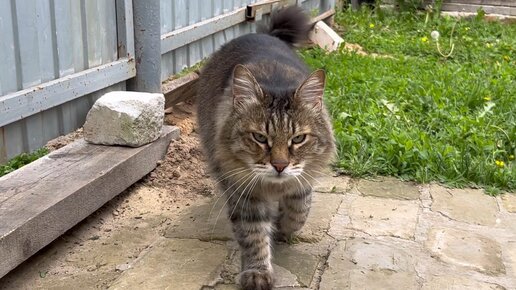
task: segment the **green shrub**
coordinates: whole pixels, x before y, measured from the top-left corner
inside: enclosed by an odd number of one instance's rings
[[[23,153],[13,158],[3,165],[0,165],[0,176],[1,176],[5,175],[22,167],[44,156],[49,153],[48,149],[44,148],[41,148],[32,153],[26,154],[28,153]]]

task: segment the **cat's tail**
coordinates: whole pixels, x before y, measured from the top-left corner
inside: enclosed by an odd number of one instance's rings
[[[308,36],[311,29],[310,19],[301,7],[297,6],[290,6],[277,11],[271,15],[270,22],[268,26],[259,27],[258,32],[268,34],[278,38],[292,46],[296,44],[300,44],[308,40]]]

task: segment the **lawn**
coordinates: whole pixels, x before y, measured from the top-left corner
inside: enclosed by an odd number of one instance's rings
[[[424,12],[417,14],[401,14],[386,10],[376,14],[366,9],[358,12],[348,11],[336,14],[336,28],[347,43],[359,44],[368,53],[375,53],[384,57],[363,56],[343,49],[330,55],[319,49],[306,50],[301,53],[310,66],[326,68],[328,79],[325,98],[331,113],[339,151],[339,159],[336,165],[344,172],[354,176],[377,175],[389,175],[420,182],[438,181],[453,186],[481,186],[492,194],[516,189],[516,79],[516,25],[485,21],[481,16],[469,19],[459,19],[448,17],[427,18]],[[439,32],[440,53],[431,34],[434,30]],[[454,47],[453,52],[447,57],[451,49],[450,38]]]

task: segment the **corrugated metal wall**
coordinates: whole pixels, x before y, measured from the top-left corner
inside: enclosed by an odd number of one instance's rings
[[[252,3],[259,2],[256,0],[161,0],[161,35],[186,26],[191,25],[210,18],[233,11]],[[181,47],[162,55],[162,64],[161,77],[162,81],[188,67],[194,65],[208,56],[226,42],[241,35],[255,31],[256,27],[256,23],[242,23],[199,40],[185,46]],[[336,0],[299,0],[298,2],[302,7],[311,12],[315,10],[317,14],[321,13],[333,7]]]
[[[0,80],[0,96],[14,92],[110,62],[117,59],[117,40],[115,0],[68,0],[64,1],[46,0],[0,0]],[[102,93],[101,92],[83,97],[0,128],[0,160],[12,157],[23,152],[32,151],[43,146],[47,141],[82,126],[86,114],[93,103]],[[111,89],[125,89],[123,82]]]

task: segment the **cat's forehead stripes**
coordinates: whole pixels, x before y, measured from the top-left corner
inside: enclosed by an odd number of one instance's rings
[[[277,135],[292,135],[295,131],[295,123],[291,115],[285,112],[278,114],[270,114],[267,120],[266,125],[266,130],[267,134],[276,136]]]

